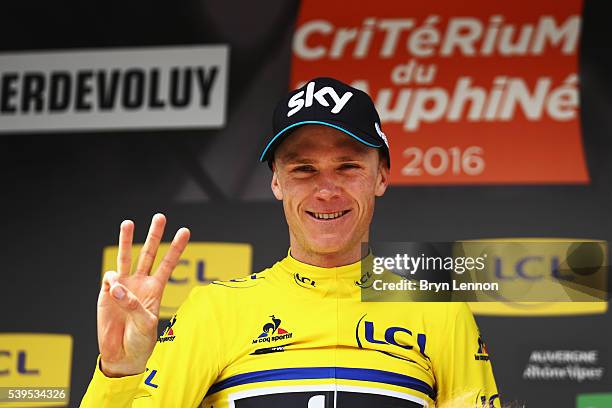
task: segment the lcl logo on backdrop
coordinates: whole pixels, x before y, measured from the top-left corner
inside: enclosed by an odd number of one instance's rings
[[[135,48],[98,51],[90,50],[77,50],[53,52],[34,52],[11,54],[0,54],[0,132],[50,130],[89,129],[180,128],[189,127],[216,128],[225,126],[229,46],[224,45]]]
[[[608,247],[605,241],[578,239],[529,238],[513,238],[507,239],[462,241],[469,244],[471,250],[478,251],[485,248],[493,249],[488,253],[486,269],[492,281],[499,282],[501,287],[498,298],[490,298],[468,303],[475,314],[484,315],[536,316],[597,314],[604,313],[608,310],[607,290]],[[568,294],[571,287],[579,288],[572,296],[573,301],[514,301],[521,292],[529,299],[529,292],[535,296],[553,296],[555,290]],[[580,286],[578,279],[591,278],[601,283],[596,287]],[[601,290],[598,296],[589,296],[599,288]]]
[[[0,388],[8,387],[15,388],[36,388],[53,389],[56,393],[43,404],[37,401],[36,406],[67,406],[69,399],[73,339],[69,334],[1,333],[0,338]],[[9,406],[16,406],[13,402]]]
[[[160,310],[160,319],[168,319],[173,316],[180,305],[186,298],[193,287],[207,284],[214,280],[228,280],[243,277],[251,273],[252,265],[252,248],[251,244],[233,243],[199,242],[190,242],[183,253],[177,266],[169,280],[163,295]],[[118,250],[117,246],[104,247],[103,258],[102,275],[109,270],[116,270],[116,261]],[[152,269],[154,272],[169,247],[170,243],[162,243],[159,248],[158,255]],[[132,246],[133,269],[135,267],[142,244]]]

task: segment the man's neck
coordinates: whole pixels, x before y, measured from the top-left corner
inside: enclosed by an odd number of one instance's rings
[[[290,243],[291,247],[290,252],[292,257],[300,262],[316,266],[327,268],[342,266],[351,264],[359,261],[362,257],[361,244],[359,243],[348,250],[336,252],[324,253],[315,252],[307,249],[297,243],[295,239],[290,239]]]

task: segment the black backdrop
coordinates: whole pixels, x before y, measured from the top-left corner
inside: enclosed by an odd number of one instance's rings
[[[254,249],[253,269],[259,270],[286,254],[288,235],[280,204],[274,201],[269,189],[269,169],[257,162],[258,153],[271,128],[271,112],[276,101],[287,89],[293,24],[300,5],[295,1],[271,0],[255,2],[220,1],[110,1],[4,2],[0,5],[0,51],[223,43],[231,45],[227,127],[220,130],[89,132],[0,135],[0,150],[2,289],[0,300],[3,332],[71,333],[74,340],[70,406],[77,406],[91,377],[97,353],[95,310],[100,275],[102,247],[114,244],[120,221],[125,218],[136,220],[136,239],[142,241],[152,213],[162,211],[169,217],[168,231],[185,225],[191,228],[194,241],[252,242]],[[612,240],[612,84],[611,27],[604,2],[586,0],[580,49],[581,121],[591,183],[585,186],[488,186],[391,188],[378,203],[372,233],[377,240],[432,241],[493,237],[576,237]],[[531,318],[477,317],[489,344],[498,385],[505,400],[526,402],[527,406],[574,407],[576,393],[612,391],[612,356],[607,352],[612,339],[612,319],[609,313],[594,316]],[[528,382],[521,377],[531,349],[599,349],[601,365],[607,367],[603,380],[565,386],[555,382]]]

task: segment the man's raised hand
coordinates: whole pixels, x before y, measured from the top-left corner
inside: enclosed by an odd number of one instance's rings
[[[116,377],[138,374],[145,371],[147,361],[152,353],[157,337],[157,329],[161,299],[165,286],[189,240],[190,233],[187,228],[182,228],[177,231],[169,250],[160,263],[155,273],[150,274],[160,243],[166,222],[165,216],[157,213],[153,218],[145,243],[140,253],[134,273],[130,274],[132,261],[131,254],[134,229],[134,223],[127,220],[121,223],[117,264],[117,271],[109,271],[105,273],[97,305],[97,325],[98,341],[101,357],[101,369],[107,376]]]

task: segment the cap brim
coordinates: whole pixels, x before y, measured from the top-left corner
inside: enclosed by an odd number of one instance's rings
[[[307,121],[296,122],[286,127],[277,133],[269,142],[264,149],[259,160],[261,162],[268,160],[270,155],[274,149],[274,147],[282,141],[283,136],[286,136],[289,131],[303,125],[314,124],[328,126],[341,131],[367,146],[374,148],[380,148],[384,146],[384,144],[376,144],[368,141],[352,132],[337,124],[323,121],[313,120],[305,120]]]

